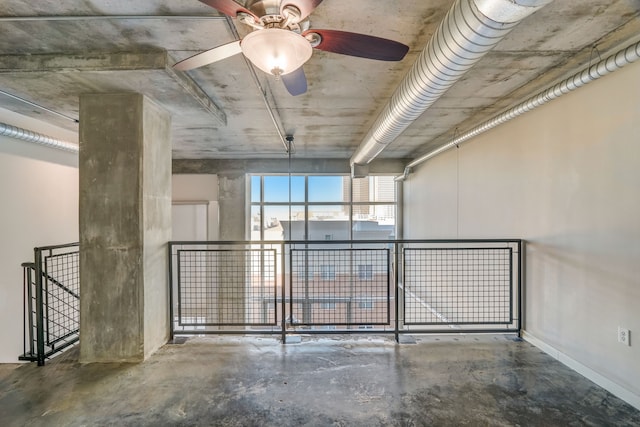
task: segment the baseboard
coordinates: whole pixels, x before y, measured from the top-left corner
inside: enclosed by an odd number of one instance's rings
[[[632,392],[607,378],[544,342],[523,330],[522,337],[523,339],[556,359],[562,363],[580,374],[611,393],[621,399],[640,410],[640,396]]]

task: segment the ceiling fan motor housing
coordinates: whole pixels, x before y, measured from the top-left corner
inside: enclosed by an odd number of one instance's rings
[[[300,9],[293,5],[286,4],[284,8],[281,8],[282,4],[282,0],[249,0],[245,8],[259,18],[260,24],[263,28],[276,28],[287,29],[299,33],[306,31],[309,27],[309,23],[308,19],[303,19],[301,13]],[[251,24],[245,20],[242,21]]]
[[[252,12],[258,16],[261,17],[265,15],[280,15],[281,0],[248,0],[245,7]]]

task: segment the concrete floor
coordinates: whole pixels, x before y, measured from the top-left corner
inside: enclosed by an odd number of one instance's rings
[[[366,426],[389,425],[407,426],[438,425],[543,426],[640,426],[640,412],[579,375],[529,344],[509,336],[448,336],[443,337],[419,337],[416,344],[396,344],[387,337],[304,338],[302,343],[282,345],[275,338],[235,337],[192,338],[181,344],[168,344],[142,364],[78,364],[76,348],[41,367],[32,364],[0,367],[0,426]]]

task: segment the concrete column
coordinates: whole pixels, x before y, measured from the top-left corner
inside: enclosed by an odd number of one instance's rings
[[[246,193],[247,189],[246,176],[243,172],[218,172],[218,194],[219,210],[220,240],[245,240],[246,237],[247,217],[245,213],[246,207]]]
[[[141,361],[166,342],[169,334],[167,260],[166,245],[171,235],[171,155],[169,115],[139,93],[118,93],[114,94],[89,94],[80,96],[80,150],[79,159],[80,193],[79,207],[81,316],[80,321],[80,362],[100,362]]]
[[[249,267],[246,262],[246,255],[240,251],[231,253],[221,253],[217,255],[219,264],[227,267],[218,273],[217,311],[220,321],[238,323],[245,323],[246,299],[246,287],[244,271]],[[218,174],[218,180],[219,186],[218,190],[220,233],[220,240],[243,241],[246,237],[247,217],[245,213],[246,205],[246,175],[241,172],[223,172]]]

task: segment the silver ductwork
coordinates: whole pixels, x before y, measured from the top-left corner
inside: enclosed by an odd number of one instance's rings
[[[350,160],[351,164],[368,164],[387,146],[393,141],[476,63],[499,42],[522,20],[553,0],[456,0],[433,36],[378,117],[374,124]]]
[[[73,143],[61,140],[42,134],[3,123],[0,123],[0,136],[4,136],[24,141],[38,144],[65,151],[77,153],[79,149],[78,145]]]
[[[640,42],[636,42],[628,47],[581,71],[545,90],[529,98],[506,111],[486,121],[451,140],[444,145],[412,161],[406,166],[404,175],[395,179],[402,180],[406,178],[411,168],[478,135],[507,122],[521,115],[545,104],[563,95],[573,91],[589,83],[615,71],[640,59]]]

